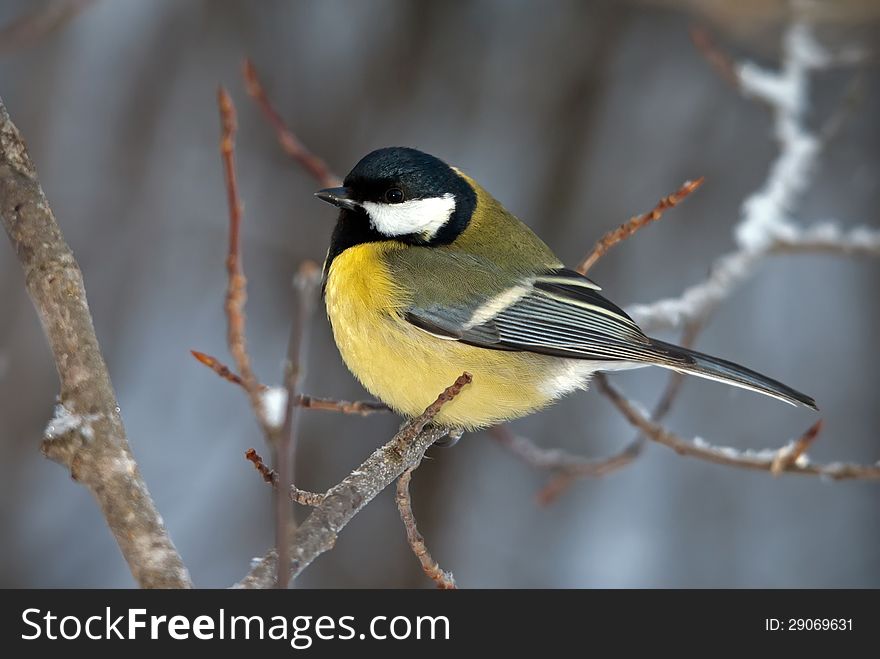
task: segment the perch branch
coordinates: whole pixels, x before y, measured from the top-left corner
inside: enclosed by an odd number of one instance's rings
[[[408,542],[419,562],[426,576],[433,581],[439,589],[458,589],[452,573],[444,571],[432,557],[421,534],[418,529],[412,508],[409,487],[412,475],[417,466],[404,471],[398,479],[395,498],[405,529]]]
[[[274,107],[266,93],[255,67],[250,59],[245,59],[242,66],[242,72],[248,94],[255,100],[266,118],[275,131],[279,143],[284,152],[296,161],[301,166],[323,187],[335,187],[341,185],[341,179],[334,174],[325,162],[306,147],[294,132],[290,130]]]
[[[23,140],[0,99],[0,216],[25,275],[25,283],[53,352],[60,381],[60,395],[55,417],[47,429],[41,450],[49,458],[68,468],[72,477],[88,488],[96,499],[138,585],[149,588],[191,588],[191,579],[163,524],[129,448],[114,389],[95,334],[81,272],[44,195]]]
[[[291,574],[294,579],[317,557],[333,547],[338,535],[348,522],[380,492],[388,486],[405,471],[419,464],[426,450],[434,443],[447,434],[447,430],[430,424],[443,405],[452,400],[471,380],[471,376],[465,372],[431,404],[422,415],[408,421],[388,443],[378,449],[363,463],[341,482],[327,491],[322,501],[298,528],[291,547]],[[255,560],[248,575],[235,586],[242,588],[270,588],[276,581],[276,554],[274,550],[263,557]]]
[[[756,451],[714,446],[700,439],[687,440],[652,421],[610,383],[604,375],[599,374],[595,379],[596,386],[617,408],[629,423],[645,434],[648,438],[672,449],[678,454],[728,466],[777,473],[790,473],[819,476],[837,480],[851,479],[872,480],[880,479],[880,462],[869,465],[850,464],[837,462],[824,464],[810,462],[803,450],[816,439],[823,423],[819,420],[788,448],[782,449],[790,454],[801,451],[794,460],[779,460],[780,448]]]

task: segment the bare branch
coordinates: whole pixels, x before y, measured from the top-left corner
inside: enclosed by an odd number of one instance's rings
[[[837,462],[825,464],[811,463],[803,452],[793,461],[778,461],[779,449],[771,449],[760,451],[743,451],[730,447],[719,447],[711,445],[700,439],[686,440],[652,421],[622,394],[608,382],[604,375],[600,374],[594,379],[598,390],[608,397],[626,419],[649,438],[674,450],[680,455],[694,457],[718,464],[754,470],[773,472],[774,464],[778,465],[776,473],[791,473],[826,477],[835,480],[851,479],[872,480],[880,479],[880,462],[869,465],[850,464]],[[821,421],[817,421],[793,446],[813,443],[821,427]]]
[[[232,383],[244,387],[243,379],[227,366],[214,357],[202,352],[194,350],[189,350],[195,359],[212,370],[222,378]]]
[[[409,485],[413,472],[418,466],[405,470],[398,479],[395,499],[405,528],[408,542],[418,560],[424,572],[436,585],[440,589],[458,589],[452,573],[444,571],[432,557],[421,534],[418,530],[412,509]]]
[[[325,162],[308,149],[296,135],[288,128],[268,97],[260,80],[255,67],[250,59],[245,59],[242,66],[242,72],[248,94],[255,100],[268,121],[275,131],[281,148],[296,161],[323,187],[335,187],[341,185],[341,179],[333,173]]]
[[[880,255],[880,231],[862,227],[844,230],[831,221],[804,228],[789,216],[811,184],[817,159],[825,142],[806,128],[804,118],[809,93],[811,72],[831,64],[833,59],[816,41],[807,25],[795,24],[785,33],[783,61],[779,71],[768,71],[750,63],[733,66],[738,86],[744,94],[768,104],[773,113],[774,132],[780,147],[763,186],[744,201],[739,222],[734,231],[737,248],[716,260],[708,279],[688,288],[678,297],[629,307],[627,311],[640,326],[649,331],[681,327],[688,321],[708,317],[733,291],[738,285],[751,276],[766,257],[773,254],[821,252],[846,255]]]
[[[371,456],[340,483],[327,491],[322,501],[297,530],[291,549],[291,574],[294,579],[317,557],[333,547],[339,533],[352,518],[380,492],[388,486],[402,473],[418,464],[429,447],[448,433],[447,429],[429,425],[444,404],[452,400],[471,380],[471,376],[465,372],[431,404],[422,415],[407,422],[389,442],[375,451]],[[276,555],[274,551],[255,561],[248,575],[235,586],[243,588],[269,588],[276,582]]]
[[[311,409],[337,412],[345,414],[354,414],[363,416],[367,416],[379,412],[391,412],[390,408],[385,404],[379,401],[348,401],[314,397],[305,395],[300,395],[297,400],[297,404],[304,408]]]
[[[229,226],[229,246],[227,259],[228,284],[225,305],[228,326],[227,341],[238,370],[242,385],[247,393],[256,418],[266,437],[272,438],[274,430],[267,418],[261,393],[262,388],[252,369],[248,351],[245,330],[246,320],[244,310],[247,295],[246,290],[247,284],[242,265],[240,239],[242,215],[242,206],[239,195],[236,176],[234,143],[237,126],[235,107],[227,91],[221,85],[218,89],[218,104],[222,130],[220,148],[227,191],[230,221]]]
[[[740,89],[740,81],[735,61],[726,53],[719,49],[708,29],[702,26],[693,26],[690,30],[690,36],[694,45],[722,79],[736,89]]]
[[[379,401],[349,401],[318,397],[302,394],[297,394],[294,398],[295,404],[303,408],[364,416],[368,416],[378,412],[386,413],[391,411],[387,405]],[[213,356],[191,349],[191,354],[202,364],[209,368],[225,380],[243,387],[242,379],[226,365]],[[266,385],[260,385],[263,392],[267,389]]]
[[[790,444],[778,450],[777,454],[773,459],[770,470],[774,476],[778,476],[793,465],[797,464],[802,457],[819,436],[822,430],[824,423],[821,418],[799,438]]]
[[[116,397],[95,333],[81,272],[44,195],[24,143],[0,99],[0,216],[25,275],[26,287],[39,316],[55,358],[61,389],[55,418],[48,427],[42,447],[43,454],[69,469],[72,477],[92,491],[138,585],[150,588],[191,588],[191,579],[162,522],[130,451]]]
[[[661,218],[665,211],[677,205],[703,184],[705,178],[701,177],[693,181],[687,181],[676,191],[670,195],[661,199],[653,209],[647,213],[633,217],[628,221],[617,228],[606,233],[595,245],[592,250],[580,263],[575,270],[584,275],[604,256],[611,247],[635,234],[640,229]]]
[[[267,484],[277,487],[278,483],[278,476],[277,472],[266,465],[258,452],[253,448],[249,448],[245,454],[245,458],[252,463]],[[289,498],[299,504],[305,506],[314,507],[320,504],[325,495],[300,489],[292,484],[289,489]]]
[[[642,433],[638,433],[635,438],[620,451],[606,458],[591,461],[582,465],[573,464],[560,466],[556,474],[538,494],[538,501],[546,505],[552,503],[560,496],[579,478],[605,476],[630,464],[641,455],[645,445],[646,439]],[[652,421],[659,422],[668,414],[681,389],[685,376],[678,372],[671,372],[668,377],[667,384],[651,415]],[[680,344],[687,349],[693,345],[702,326],[700,322],[691,322],[685,327]]]
[[[623,450],[611,456],[594,459],[579,456],[557,448],[549,449],[542,448],[526,437],[515,435],[506,424],[489,428],[488,433],[493,439],[527,464],[533,467],[557,472],[553,479],[538,493],[537,498],[542,505],[548,505],[557,499],[574,479],[586,477],[598,477],[606,475],[629,464],[642,450],[633,443],[628,444]]]
[[[15,19],[7,25],[0,29],[0,53],[6,53],[30,46],[63,27],[84,10],[93,4],[94,0],[51,0],[50,2]]]
[[[295,402],[304,376],[310,320],[313,314],[315,297],[320,283],[320,267],[312,261],[305,261],[300,266],[293,283],[296,294],[297,308],[291,327],[285,370],[285,410],[283,423],[275,444],[276,461],[279,485],[276,489],[276,551],[278,555],[278,587],[285,587],[289,582],[289,558],[287,554],[290,538],[290,528],[293,524],[287,492],[294,493],[293,485],[299,421],[299,407]]]

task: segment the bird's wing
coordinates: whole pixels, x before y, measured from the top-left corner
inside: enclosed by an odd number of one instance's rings
[[[657,362],[658,350],[625,312],[601,295],[593,282],[576,272],[559,267],[522,279],[490,297],[469,300],[450,305],[411,306],[405,313],[406,319],[415,326],[437,336],[485,348],[539,353],[563,357],[612,361]]]

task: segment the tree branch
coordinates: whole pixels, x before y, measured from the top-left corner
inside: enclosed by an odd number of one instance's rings
[[[687,181],[675,192],[661,199],[652,210],[641,215],[635,216],[615,229],[608,232],[596,243],[590,253],[586,255],[576,268],[577,272],[584,275],[614,246],[620,242],[632,236],[647,225],[660,219],[667,210],[674,207],[680,203],[702,185],[705,178],[701,177],[693,181]]]
[[[605,458],[587,461],[582,464],[573,463],[559,466],[555,474],[538,494],[538,501],[545,505],[552,503],[560,496],[577,480],[584,477],[600,477],[605,476],[631,464],[643,451],[647,439],[641,432],[617,453]],[[685,377],[681,372],[671,372],[668,376],[666,387],[651,414],[651,419],[659,423],[669,412],[682,387]],[[688,348],[692,347],[703,323],[691,322],[686,326],[681,338],[681,346]]]
[[[130,451],[113,387],[96,337],[79,268],[44,195],[23,141],[0,99],[0,216],[25,275],[26,287],[39,316],[55,358],[61,389],[55,417],[49,425],[42,446],[43,454],[69,469],[72,477],[92,491],[138,585],[149,588],[191,588],[191,579],[162,522]]]
[[[259,425],[270,444],[274,434],[274,428],[268,420],[262,395],[263,388],[252,369],[247,346],[245,327],[246,321],[244,310],[247,295],[246,290],[247,283],[242,265],[241,246],[242,205],[238,191],[235,161],[234,141],[237,128],[237,120],[234,105],[227,91],[222,86],[218,88],[218,104],[222,129],[220,145],[221,158],[223,163],[229,210],[229,245],[227,259],[228,284],[225,305],[228,326],[227,335],[228,345],[237,367],[241,383],[247,394]]]
[[[278,473],[266,465],[257,451],[250,447],[245,454],[245,458],[252,463],[265,482],[276,488],[278,484]],[[314,507],[320,504],[325,495],[300,489],[292,484],[289,489],[289,498],[302,506]]]
[[[389,407],[380,401],[349,401],[319,397],[303,394],[296,394],[294,398],[295,404],[303,408],[364,416],[368,416],[379,412],[386,413],[391,411]],[[244,386],[241,377],[233,371],[229,367],[213,356],[191,349],[191,353],[197,361],[209,368],[223,379],[239,386]],[[261,385],[263,393],[269,388],[265,385]]]
[[[242,73],[248,93],[256,102],[274,130],[281,148],[302,167],[323,187],[335,187],[341,185],[341,179],[333,173],[325,162],[308,149],[296,135],[287,126],[272,104],[265,91],[257,73],[256,69],[251,60],[246,58],[242,65]]]
[[[811,72],[831,65],[835,59],[816,42],[808,25],[794,24],[786,31],[783,47],[783,60],[779,71],[769,71],[750,63],[725,65],[736,76],[736,87],[745,95],[768,105],[772,112],[774,132],[780,148],[763,185],[743,202],[740,219],[733,231],[737,249],[716,260],[707,279],[686,289],[680,296],[628,307],[627,311],[646,332],[680,327],[689,321],[707,318],[739,285],[753,274],[764,259],[772,254],[822,252],[845,255],[880,256],[880,231],[863,227],[846,230],[829,221],[805,228],[789,216],[811,184],[819,155],[825,142],[806,128],[804,117],[808,103]]]
[[[290,549],[291,561],[291,576],[295,579],[315,558],[333,547],[339,533],[356,514],[402,473],[418,464],[429,447],[448,433],[447,429],[429,425],[444,404],[452,400],[471,380],[471,376],[465,372],[449,387],[420,416],[408,421],[388,443],[381,447],[339,484],[328,490],[323,499],[298,529]],[[256,559],[248,575],[235,586],[242,588],[269,588],[276,582],[277,553],[273,550],[260,559]]]
[[[610,383],[604,375],[598,374],[594,381],[599,391],[608,398],[628,421],[652,440],[670,448],[680,455],[694,457],[718,464],[773,473],[792,473],[825,477],[837,480],[850,479],[873,480],[880,479],[880,462],[869,465],[850,464],[837,462],[825,464],[811,463],[803,450],[815,440],[821,428],[822,422],[818,421],[797,440],[788,447],[758,451],[744,451],[730,447],[713,446],[701,439],[687,440],[651,420]],[[779,460],[780,451],[799,454],[794,460]]]
[[[279,481],[275,499],[276,517],[276,550],[278,554],[278,587],[285,587],[289,581],[287,548],[289,544],[291,528],[295,522],[292,517],[287,492],[294,493],[295,455],[298,443],[299,409],[296,399],[304,377],[310,321],[314,310],[314,301],[320,281],[320,268],[312,261],[306,261],[301,264],[293,282],[297,306],[296,313],[292,321],[285,368],[284,419],[275,443],[276,462]]]
[[[409,487],[412,475],[417,466],[404,471],[398,479],[395,498],[406,533],[408,542],[418,560],[424,572],[436,585],[440,589],[458,589],[452,573],[444,571],[432,557],[421,534],[418,530],[412,508]]]

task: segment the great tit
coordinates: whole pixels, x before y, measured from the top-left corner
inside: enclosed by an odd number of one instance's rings
[[[335,341],[346,365],[368,391],[405,417],[418,415],[465,370],[472,375],[472,383],[440,410],[435,422],[451,428],[471,430],[528,415],[565,394],[587,386],[592,373],[654,365],[752,390],[787,402],[817,409],[813,399],[783,384],[737,364],[647,337],[625,312],[601,295],[595,282],[566,267],[538,237],[469,176],[433,156],[411,148],[395,147],[376,150],[363,157],[345,178],[342,187],[319,190],[316,196],[340,209],[323,270],[323,294]]]

